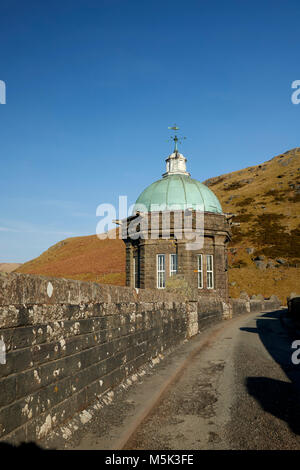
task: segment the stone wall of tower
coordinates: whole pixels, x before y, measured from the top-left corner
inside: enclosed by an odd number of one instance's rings
[[[226,258],[227,254],[226,249],[226,238],[224,235],[220,235],[216,234],[214,237],[214,249],[215,279],[218,297],[219,296],[223,298],[228,298],[228,278]]]
[[[166,258],[165,260],[166,264],[165,266],[167,277],[170,271],[170,267],[169,254],[176,254],[176,247],[173,240],[157,239],[159,240],[141,240],[141,266],[143,267],[141,271],[141,288],[157,288],[157,276],[156,272],[157,268],[156,264],[157,262],[157,254],[165,254]]]
[[[133,259],[133,248],[131,243],[125,241],[126,245],[126,286],[128,287],[133,286],[133,281],[132,277],[133,271],[132,267]]]
[[[126,245],[127,262],[126,269],[126,286],[135,287],[133,268],[133,259],[138,249],[139,256],[139,288],[157,288],[157,254],[165,254],[165,264],[166,282],[170,276],[170,254],[177,254],[178,274],[186,280],[190,286],[198,290],[199,296],[215,296],[226,301],[228,300],[228,286],[226,256],[226,244],[230,236],[230,230],[224,214],[205,213],[204,220],[204,237],[199,239],[204,242],[193,249],[187,249],[187,245],[191,242],[188,238],[177,239],[174,230],[174,218],[171,217],[171,224],[169,236],[165,239],[161,217],[159,217],[158,230],[154,232],[158,238],[154,239],[151,230],[151,221],[150,214],[146,215],[147,219],[147,229],[140,238],[136,240],[131,240],[129,236],[125,241]],[[206,265],[206,255],[213,255],[214,286],[212,290],[207,287]],[[202,254],[203,266],[203,288],[198,289],[198,254]],[[196,231],[196,220],[194,212],[192,227]]]

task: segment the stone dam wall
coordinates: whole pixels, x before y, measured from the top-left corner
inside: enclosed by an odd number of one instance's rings
[[[133,374],[142,366],[213,323],[234,314],[263,309],[264,302],[255,303],[242,300],[234,301],[231,306],[212,298],[184,300],[177,296],[160,290],[143,289],[138,292],[132,288],[102,285],[92,283],[11,273],[0,275],[0,339],[6,350],[5,361],[0,361],[0,440],[16,443],[41,440],[55,427],[65,423],[78,412],[84,410],[104,394]]]

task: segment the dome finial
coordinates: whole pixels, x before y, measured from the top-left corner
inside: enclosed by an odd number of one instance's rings
[[[175,134],[172,138],[171,136],[171,140],[173,140],[175,144],[174,151],[176,154],[178,151],[178,144],[179,142],[181,145],[181,141],[186,139],[186,137],[184,137],[178,138],[177,134],[176,133],[179,129],[180,128],[176,126],[176,124],[173,125],[175,126],[168,127],[168,129],[176,131],[175,132]]]
[[[177,133],[179,129],[174,123],[174,126],[168,128],[175,131],[175,135],[171,139],[175,142],[175,147],[173,152],[166,160],[166,172],[162,175],[164,177],[175,174],[180,174],[190,176],[190,174],[186,170],[186,159],[178,150],[177,144],[182,142],[180,141],[187,137],[178,138]]]

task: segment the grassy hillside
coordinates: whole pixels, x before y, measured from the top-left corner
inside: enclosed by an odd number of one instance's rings
[[[24,264],[15,271],[22,273],[69,278],[73,279],[118,285],[125,285],[125,253],[123,241],[118,239],[104,239],[100,240],[96,235],[77,237],[66,239],[56,244],[43,253],[38,257]]]
[[[240,226],[233,226],[233,238],[230,244],[229,257],[229,270],[230,292],[233,297],[238,296],[242,289],[251,294],[261,293],[266,296],[276,293],[283,299],[293,291],[299,292],[300,286],[300,147],[283,153],[262,164],[235,172],[210,179],[205,182],[216,194],[221,201],[224,212],[230,212],[236,214],[235,222],[239,222]]]
[[[220,200],[224,212],[232,212],[238,216],[233,220],[241,225],[233,227],[233,239],[229,247],[229,272],[230,294],[234,297],[238,296],[242,290],[246,290],[250,295],[260,293],[266,296],[276,293],[284,301],[287,295],[300,290],[300,148],[296,148],[259,165],[210,179],[204,182],[214,191]],[[121,285],[125,285],[125,247],[122,240],[100,240],[95,236],[69,238],[53,246],[37,258],[22,265],[17,272],[31,273]]]
[[[16,270],[17,268],[21,266],[21,263],[0,263],[0,272],[12,272]]]

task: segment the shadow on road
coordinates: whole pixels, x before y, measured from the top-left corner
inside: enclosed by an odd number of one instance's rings
[[[266,412],[270,413],[280,419],[286,421],[292,431],[296,434],[300,435],[300,365],[294,365],[291,360],[291,356],[294,351],[291,346],[294,339],[300,339],[289,333],[283,326],[280,317],[286,313],[281,310],[263,314],[257,319],[257,328],[242,328],[240,330],[258,334],[262,343],[268,352],[272,357],[280,366],[290,381],[290,383],[275,379],[264,377],[248,377],[246,380],[246,386],[249,394],[255,398]]]
[[[0,442],[0,454],[4,452],[11,451],[15,452],[16,450],[28,452],[37,451],[43,451],[46,450],[40,447],[40,446],[33,442],[26,443],[22,443],[18,445],[14,445],[9,443],[4,442]]]

